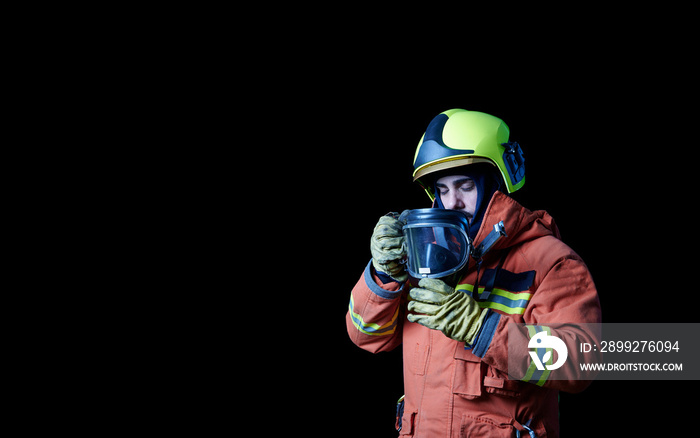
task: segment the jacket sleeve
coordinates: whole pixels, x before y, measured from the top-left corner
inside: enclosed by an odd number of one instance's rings
[[[484,362],[505,373],[509,371],[508,354],[517,350],[516,361],[512,357],[510,363],[512,376],[514,365],[521,368],[514,374],[522,376],[521,380],[544,387],[571,392],[580,392],[590,384],[591,374],[582,372],[579,367],[579,363],[592,360],[578,350],[581,342],[598,343],[601,318],[600,304],[595,286],[585,263],[574,252],[570,253],[546,264],[550,269],[538,271],[535,290],[523,316],[524,324],[509,325],[513,320],[502,315],[492,326],[487,340],[479,339],[482,344],[488,344],[487,348],[475,349],[475,353],[481,357]],[[562,340],[566,346],[568,357],[563,366],[555,371],[538,369],[531,357],[528,347],[529,340],[543,331]],[[552,348],[537,348],[536,353],[543,363],[551,365],[555,356]],[[507,345],[511,342],[510,351]]]
[[[403,293],[407,286],[394,281],[385,284],[374,274],[371,260],[361,277],[351,293],[349,307],[346,317],[346,323],[349,336],[353,343],[366,350],[375,353],[382,351],[389,351],[401,344],[402,324],[405,315]]]

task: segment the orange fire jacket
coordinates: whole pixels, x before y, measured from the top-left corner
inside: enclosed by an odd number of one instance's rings
[[[503,219],[506,233],[482,259],[479,265],[472,259],[456,289],[473,296],[482,308],[490,308],[474,346],[453,340],[436,331],[407,320],[407,292],[418,280],[410,279],[405,285],[395,282],[383,283],[375,273],[371,261],[352,291],[346,321],[349,336],[356,345],[371,352],[388,351],[403,345],[404,396],[401,415],[397,419],[400,436],[435,437],[487,436],[491,437],[538,436],[559,437],[558,391],[579,392],[589,385],[590,381],[578,380],[573,374],[571,380],[549,380],[550,373],[536,369],[533,363],[522,365],[529,368],[521,381],[508,379],[508,322],[527,324],[526,335],[531,337],[541,331],[551,332],[549,326],[567,323],[601,323],[600,303],[594,283],[584,262],[573,250],[563,243],[552,217],[544,211],[529,211],[503,193],[497,191],[491,199],[474,242],[476,247],[486,237],[495,223]],[[578,354],[577,345],[567,345],[570,359]],[[565,329],[558,329],[557,335],[568,343]],[[477,274],[479,287],[474,293]]]

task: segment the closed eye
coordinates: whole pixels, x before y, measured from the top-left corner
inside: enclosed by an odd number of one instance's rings
[[[472,180],[470,183],[466,183],[461,186],[460,189],[461,191],[465,192],[469,192],[473,190],[475,186],[474,182]]]

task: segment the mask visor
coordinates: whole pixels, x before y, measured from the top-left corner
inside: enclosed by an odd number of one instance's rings
[[[406,240],[408,260],[407,267],[409,274],[415,278],[440,278],[451,274],[462,268],[467,262],[470,254],[471,246],[466,230],[466,221],[457,221],[443,222],[440,217],[427,218],[425,214],[415,222],[411,222],[410,214],[407,223],[404,227],[404,233]],[[431,209],[432,213],[446,210]]]

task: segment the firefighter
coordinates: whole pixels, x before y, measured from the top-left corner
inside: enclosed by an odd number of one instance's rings
[[[439,114],[430,122],[415,151],[413,180],[422,186],[433,202],[432,210],[420,209],[381,217],[374,229],[370,246],[372,258],[351,293],[346,322],[351,342],[370,352],[389,351],[402,344],[405,394],[398,403],[396,424],[400,436],[431,437],[489,436],[494,437],[559,436],[558,391],[580,392],[591,382],[571,375],[569,380],[553,379],[553,371],[539,369],[537,360],[523,361],[520,380],[509,375],[508,341],[509,327],[520,327],[525,343],[544,331],[569,343],[569,355],[575,355],[574,335],[561,326],[571,323],[601,323],[601,310],[596,288],[584,261],[562,241],[554,219],[544,211],[530,211],[508,196],[525,184],[524,156],[518,143],[509,141],[509,128],[501,119],[481,112],[452,109]],[[419,234],[429,228],[432,237],[419,245]],[[411,216],[420,213],[423,222],[412,229]],[[553,356],[538,356],[551,365]],[[431,217],[446,216],[430,225]],[[512,346],[518,336],[511,334]]]

